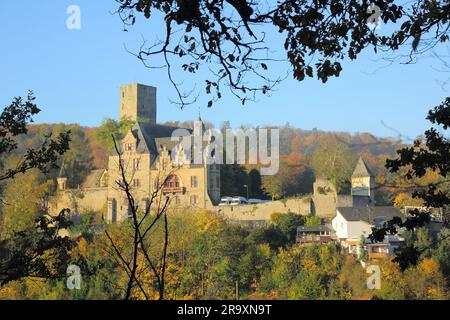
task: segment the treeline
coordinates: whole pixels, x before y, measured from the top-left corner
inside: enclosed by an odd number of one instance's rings
[[[165,299],[235,299],[237,285],[240,299],[448,299],[448,282],[450,241],[443,233],[444,240],[430,247],[431,235],[423,229],[408,240],[426,248],[417,265],[401,273],[396,263],[390,260],[379,263],[381,271],[381,290],[368,290],[366,284],[368,273],[354,257],[341,254],[341,249],[338,244],[318,245],[307,247],[295,247],[295,230],[298,225],[318,223],[311,217],[303,217],[293,214],[274,214],[270,225],[250,229],[246,227],[226,222],[213,213],[202,211],[186,211],[178,214],[171,212],[169,220],[170,235],[165,282]],[[103,232],[93,232],[91,226],[92,215],[84,214],[81,224],[71,229],[72,236],[77,237],[77,245],[71,252],[71,263],[80,267],[82,280],[81,290],[68,290],[64,278],[44,280],[24,279],[10,283],[0,289],[0,299],[122,299],[128,278],[127,273],[118,262],[108,240]],[[131,254],[129,243],[133,230],[128,224],[105,227],[124,256]],[[158,298],[156,283],[150,271],[140,267],[137,272],[141,283],[150,298]],[[158,259],[164,234],[162,223],[155,230],[148,245],[152,259]],[[131,294],[134,300],[144,298],[136,286]],[[138,261],[144,258],[139,254]]]

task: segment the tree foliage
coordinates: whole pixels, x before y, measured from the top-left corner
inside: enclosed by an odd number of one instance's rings
[[[54,217],[45,216],[43,215],[36,219],[36,226],[32,226],[15,233],[9,238],[0,242],[0,287],[12,281],[27,277],[48,278],[57,278],[61,279],[65,274],[70,258],[68,252],[73,246],[73,242],[67,237],[61,237],[60,231],[70,226],[70,222],[66,218],[67,211],[62,211],[58,216]]]
[[[118,141],[122,140],[125,136],[128,130],[133,126],[134,122],[127,118],[123,118],[117,121],[113,119],[107,118],[102,123],[96,130],[95,134],[97,138],[102,144],[106,146],[107,153],[114,150],[114,142],[112,137]]]
[[[356,156],[351,150],[348,144],[345,143],[336,139],[324,139],[319,144],[311,159],[311,165],[313,168],[316,176],[331,180],[335,186],[338,193],[348,193],[350,189],[351,177],[353,171],[356,163]]]
[[[25,177],[17,175],[29,174],[22,181],[31,179],[32,170],[36,169],[43,173],[47,173],[52,169],[57,168],[57,161],[69,148],[70,132],[62,131],[54,137],[51,133],[44,135],[41,145],[35,148],[27,148],[23,150],[23,154],[18,153],[21,149],[19,144],[20,138],[28,133],[28,124],[33,121],[33,116],[41,111],[34,102],[35,98],[31,91],[25,101],[20,97],[14,98],[11,104],[5,107],[0,116],[0,158],[2,162],[2,169],[0,173],[0,182],[11,182],[6,192],[7,200],[13,200],[11,204],[3,202],[2,231],[0,238],[0,286],[12,281],[27,277],[51,278],[60,276],[65,271],[68,253],[73,243],[67,238],[60,235],[60,231],[69,225],[65,209],[55,217],[47,216],[43,211],[37,212],[42,208],[41,204],[33,203],[26,206],[22,200],[41,200],[45,190],[24,194],[28,190],[37,187],[28,185],[28,189],[18,186],[14,179]],[[6,211],[10,211],[7,218],[17,222],[21,220],[23,229],[9,230],[4,229]],[[22,193],[22,199],[15,198]],[[43,185],[43,189],[48,189],[48,185]],[[6,209],[7,204],[14,207]],[[21,228],[18,223],[14,228]],[[2,200],[5,194],[1,194]],[[32,221],[36,222],[32,226]]]
[[[439,132],[434,126],[425,132],[425,142],[421,139],[416,139],[413,145],[398,150],[396,159],[387,159],[386,166],[391,172],[397,172],[401,169],[405,169],[404,178],[410,181],[415,179],[424,177],[429,172],[437,173],[439,177],[437,181],[428,183],[424,186],[413,186],[412,198],[421,200],[426,207],[431,208],[447,208],[450,204],[448,176],[450,168],[450,142],[443,132]],[[411,231],[423,226],[430,222],[431,216],[430,211],[414,209],[409,212],[407,218],[403,220],[398,218],[388,221],[383,228],[374,229],[370,237],[373,240],[381,242],[386,234],[394,234],[401,228]],[[442,127],[443,130],[447,130],[450,125],[450,98],[447,98],[442,104],[429,111],[427,118],[434,124]],[[421,253],[419,249],[413,246],[408,246],[396,257],[403,269],[418,262],[418,258]]]
[[[137,0],[116,0],[118,7],[117,12],[127,28],[135,24],[140,15],[153,20],[160,19],[164,20],[164,33],[161,39],[148,46],[144,43],[136,55],[148,67],[156,67],[155,57],[162,57],[170,80],[176,89],[179,104],[184,105],[193,102],[191,91],[180,88],[173,72],[175,68],[173,60],[177,59],[183,71],[196,74],[206,63],[210,76],[205,81],[205,92],[212,97],[208,103],[208,108],[213,105],[214,100],[222,98],[223,88],[227,87],[244,103],[255,98],[257,93],[266,94],[285,78],[285,74],[277,72],[279,63],[287,58],[294,79],[301,81],[308,77],[316,77],[325,83],[331,77],[338,77],[343,69],[341,63],[346,57],[354,61],[365,48],[395,50],[409,43],[410,57],[418,53],[419,49],[425,50],[448,40],[448,3],[434,0],[408,2],[403,5],[396,5],[393,0],[379,0],[374,2],[380,10],[380,22],[394,24],[394,30],[386,35],[379,35],[366,23],[373,13],[369,1],[348,0],[340,1],[301,1],[287,0],[270,3],[241,0],[190,1],[186,0],[155,1]],[[268,38],[280,39],[280,49],[274,54],[275,47],[268,44]],[[431,35],[430,39],[426,39],[425,35]]]
[[[51,169],[57,168],[57,163],[58,157],[62,155],[69,149],[70,135],[70,131],[63,131],[53,138],[52,133],[45,135],[42,144],[37,148],[28,148],[16,163],[11,168],[2,168],[0,175],[0,181],[2,181],[14,178],[17,174],[25,172],[34,168],[38,169],[43,172],[47,172]],[[0,116],[0,156],[3,158],[16,151],[19,147],[17,140],[19,136],[27,134],[28,130],[27,125],[33,121],[33,116],[41,111],[35,103],[35,98],[32,92],[29,92],[26,101],[20,97],[14,98],[11,104],[5,107]]]

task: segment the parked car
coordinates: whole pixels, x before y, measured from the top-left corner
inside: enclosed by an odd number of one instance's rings
[[[233,199],[232,197],[222,197],[220,201],[219,206],[226,206],[231,205],[231,203]]]
[[[248,203],[248,202],[246,198],[244,197],[236,196],[238,197],[233,197],[231,203],[232,206],[243,205],[249,204]]]

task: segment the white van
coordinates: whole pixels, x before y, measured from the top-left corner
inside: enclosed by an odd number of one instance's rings
[[[244,197],[233,197],[231,203],[232,206],[243,205],[249,204],[248,203],[248,202],[246,198]]]
[[[232,199],[234,198],[230,197],[222,197],[220,201],[219,206],[226,206],[231,205]]]

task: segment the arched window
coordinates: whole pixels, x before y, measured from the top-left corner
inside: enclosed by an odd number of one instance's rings
[[[162,192],[165,193],[181,193],[184,191],[183,190],[180,178],[176,175],[169,175],[165,180],[164,184],[162,188]]]
[[[171,176],[168,176],[164,184],[164,188],[178,188],[182,185],[180,185],[180,181],[178,177],[179,176],[173,175],[169,175]]]

